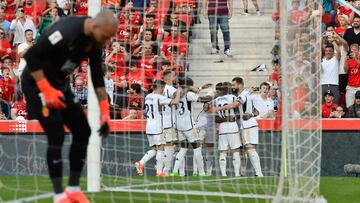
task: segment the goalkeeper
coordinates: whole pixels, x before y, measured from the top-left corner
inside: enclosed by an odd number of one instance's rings
[[[91,76],[97,97],[99,101],[101,119],[100,135],[105,137],[109,132],[109,105],[104,85],[102,65],[102,47],[115,35],[117,27],[117,21],[112,12],[106,11],[98,14],[95,18],[83,17],[69,17],[63,18],[44,31],[39,40],[34,46],[29,49],[25,56],[27,62],[27,66],[22,75],[22,89],[27,100],[27,107],[30,119],[38,119],[47,136],[48,146],[46,155],[50,178],[55,192],[54,199],[54,203],[73,203],[77,202],[85,203],[90,202],[80,190],[79,184],[81,172],[86,159],[88,141],[91,131],[85,115],[78,100],[74,98],[67,78],[84,59],[90,58]],[[72,132],[72,142],[69,155],[70,169],[68,185],[64,193],[62,181],[62,147],[64,140],[64,125]]]

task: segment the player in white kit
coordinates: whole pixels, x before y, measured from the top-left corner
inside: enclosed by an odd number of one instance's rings
[[[164,150],[165,156],[163,173],[167,176],[168,176],[171,169],[174,152],[175,152],[174,143],[177,139],[175,128],[175,116],[176,106],[174,105],[164,105],[163,108],[163,123],[165,143]],[[163,94],[166,97],[171,99],[175,97],[176,90],[173,86],[173,83],[176,76],[175,77],[175,72],[174,72],[170,70],[166,70],[163,74],[163,81],[166,83],[165,88]]]
[[[180,98],[182,89],[180,88],[176,91],[174,99],[170,99],[162,95],[164,91],[165,85],[164,81],[159,80],[154,82],[153,87],[153,92],[147,95],[145,99],[144,106],[144,114],[147,120],[146,127],[146,132],[149,143],[151,149],[143,156],[141,160],[136,162],[135,165],[138,174],[143,176],[143,167],[147,161],[156,155],[156,176],[164,176],[163,172],[164,152],[164,143],[162,111],[163,106],[168,105],[178,105]]]
[[[255,118],[253,105],[252,102],[251,97],[248,91],[244,90],[244,83],[243,79],[239,77],[235,77],[232,81],[232,88],[233,92],[235,92],[238,97],[237,101],[228,105],[216,108],[216,111],[226,110],[236,108],[234,107],[239,107],[241,115],[242,121],[239,125],[241,132],[242,143],[253,167],[255,171],[255,175],[259,177],[263,176],[261,168],[260,159],[255,147],[259,142],[259,133],[258,124]],[[243,159],[241,163],[242,172],[245,167],[246,167],[246,160]],[[245,157],[244,153],[241,157]],[[245,176],[244,172],[241,174]]]
[[[213,164],[214,154],[214,148],[216,140],[216,130],[215,121],[214,119],[215,115],[214,113],[206,112],[206,111],[209,107],[210,103],[205,103],[203,107],[203,110],[201,111],[196,119],[196,124],[199,137],[202,144],[202,147],[205,152],[205,163],[207,177],[212,175]],[[196,163],[194,163],[193,176],[197,176],[198,172]]]
[[[194,162],[196,162],[200,177],[205,175],[201,144],[196,129],[195,121],[193,115],[193,102],[202,102],[203,98],[200,97],[192,91],[188,91],[191,86],[193,86],[193,82],[191,78],[186,78],[179,80],[179,86],[185,88],[185,95],[182,96],[177,107],[176,116],[176,127],[178,135],[178,140],[180,144],[180,149],[176,156],[175,162],[171,176],[179,176],[179,166],[185,162],[185,157],[187,150],[188,144],[192,145],[194,152]]]
[[[215,122],[219,124],[218,131],[219,136],[218,149],[220,153],[219,159],[219,163],[221,171],[222,176],[227,176],[226,172],[227,158],[227,152],[229,148],[232,150],[233,164],[234,168],[235,176],[240,176],[240,153],[241,141],[239,133],[239,129],[236,120],[235,110],[236,108],[225,110],[216,111],[218,112],[215,118]],[[239,99],[237,97],[231,94],[231,83],[225,82],[216,85],[217,98],[213,101],[213,105],[219,108],[235,102]]]

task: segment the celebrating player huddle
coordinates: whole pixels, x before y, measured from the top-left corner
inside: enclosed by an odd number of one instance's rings
[[[185,158],[189,147],[193,148],[193,175],[203,176],[212,175],[214,154],[214,145],[216,145],[219,152],[219,165],[222,176],[227,176],[227,152],[231,150],[235,176],[245,176],[247,159],[248,157],[255,171],[255,175],[261,177],[263,176],[261,169],[260,160],[255,148],[258,143],[258,125],[255,118],[256,114],[249,92],[244,90],[244,83],[242,78],[237,77],[232,80],[232,83],[226,82],[219,83],[215,85],[216,92],[215,96],[208,96],[200,97],[198,93],[199,89],[193,86],[193,82],[191,78],[187,77],[179,78],[177,84],[177,89],[173,86],[175,78],[174,72],[169,71],[164,71],[163,80],[155,81],[152,93],[146,96],[144,104],[144,114],[147,120],[146,132],[150,148],[141,159],[134,164],[139,175],[144,175],[144,165],[152,158],[156,155],[156,176],[185,176]],[[193,107],[195,102],[199,102],[204,103],[203,109],[195,120]],[[206,156],[204,165],[203,151],[203,146]]]

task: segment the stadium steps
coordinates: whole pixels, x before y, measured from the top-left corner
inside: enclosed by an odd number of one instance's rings
[[[219,39],[219,45],[221,49],[219,55],[210,55],[211,49],[210,36],[207,19],[201,18],[202,24],[196,24],[193,28],[193,38],[190,43],[188,59],[189,67],[188,75],[193,78],[195,85],[199,86],[205,83],[211,83],[215,84],[222,81],[229,81],[236,76],[240,76],[244,78],[246,87],[258,86],[262,82],[267,80],[268,76],[271,72],[271,56],[270,52],[274,41],[274,23],[271,18],[275,5],[268,1],[264,0],[258,0],[262,12],[262,16],[256,16],[254,9],[251,2],[249,2],[249,10],[250,16],[243,16],[239,13],[242,12],[242,1],[234,1],[234,15],[230,21],[231,49],[233,57],[229,58],[223,55],[223,43],[222,34],[220,30],[218,35]],[[251,72],[250,70],[258,65],[265,63],[268,68],[266,72]],[[222,63],[218,62],[223,59]]]

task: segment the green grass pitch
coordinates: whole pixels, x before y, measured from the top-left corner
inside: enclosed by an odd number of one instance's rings
[[[276,190],[277,177],[252,178],[252,177],[239,179],[216,177],[209,177],[201,178],[204,184],[200,184],[200,177],[175,177],[177,178],[170,177],[166,178],[148,177],[116,177],[112,178],[105,178],[103,182],[105,186],[131,187],[132,189],[149,190],[153,190],[199,191],[231,193],[250,194],[274,194]],[[265,200],[248,198],[229,197],[215,196],[199,195],[160,194],[128,192],[102,192],[98,193],[86,193],[92,202],[100,203],[117,202],[150,202],[149,199],[154,203],[169,202],[175,203],[176,202],[239,202],[249,203],[256,202],[265,202]],[[10,177],[1,176],[0,179],[0,202],[5,201],[10,201],[42,194],[48,194],[51,190],[51,185],[47,177],[30,177],[26,176]],[[320,191],[329,203],[360,203],[360,178],[344,177],[321,177]],[[52,202],[52,198],[44,198],[33,202],[45,203],[46,202]],[[86,188],[86,181],[84,177],[82,181],[82,188]]]

